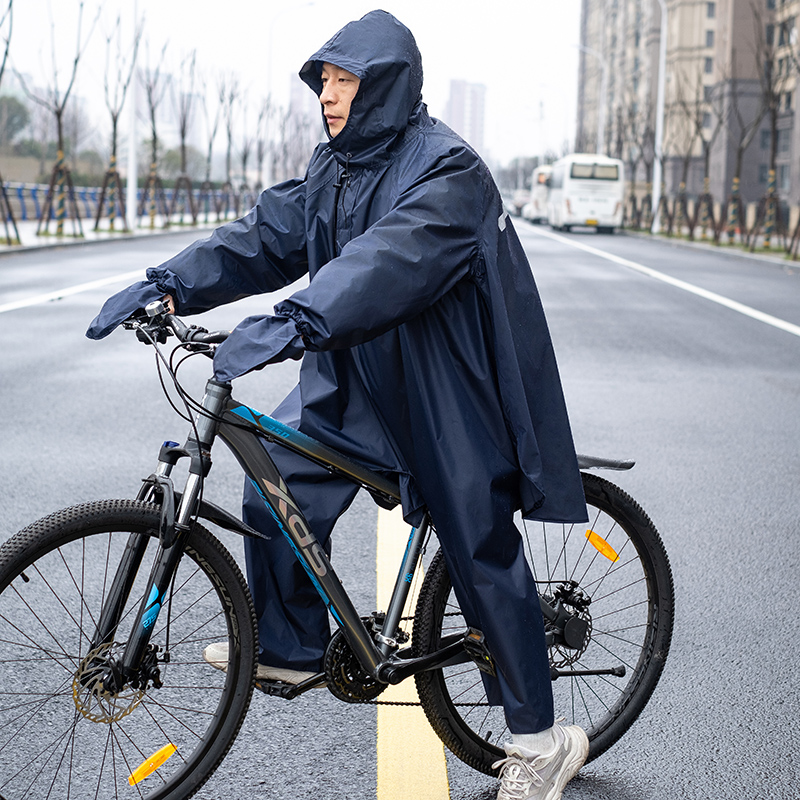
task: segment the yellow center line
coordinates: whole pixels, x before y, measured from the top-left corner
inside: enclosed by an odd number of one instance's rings
[[[384,706],[380,705],[378,710],[377,759],[377,800],[450,800],[448,777],[443,745],[430,727],[421,706]],[[378,513],[377,580],[378,602],[386,604],[397,577],[397,573],[411,530],[403,521],[401,512],[398,508],[391,512],[380,508]],[[414,680],[410,678],[396,686],[390,686],[380,696],[381,701],[414,702],[418,700]],[[417,597],[409,597],[409,607],[413,608]],[[421,573],[414,585],[421,585]]]

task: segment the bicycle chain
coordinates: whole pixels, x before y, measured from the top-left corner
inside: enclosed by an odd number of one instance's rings
[[[389,701],[373,700],[371,701],[365,701],[361,704],[383,705],[406,706],[421,706],[421,702],[401,701]],[[455,707],[467,707],[472,708],[485,706],[488,707],[492,704],[485,702],[481,703],[451,703]]]

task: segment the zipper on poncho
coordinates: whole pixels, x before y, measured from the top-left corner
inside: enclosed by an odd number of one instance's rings
[[[336,190],[335,196],[333,222],[332,240],[333,246],[333,257],[338,257],[338,228],[339,204],[344,202],[344,197],[347,186],[350,184],[351,176],[349,169],[349,162],[352,154],[348,153],[345,156],[345,164],[342,172],[338,174],[338,166],[337,169],[337,182],[333,185]]]

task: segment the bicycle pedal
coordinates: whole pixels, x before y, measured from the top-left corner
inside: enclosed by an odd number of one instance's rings
[[[285,690],[289,689],[291,685],[277,681],[257,680],[254,685],[254,688],[269,696],[284,696]]]
[[[314,678],[295,684],[277,680],[257,679],[254,684],[254,688],[269,696],[281,697],[285,699],[292,699],[314,688],[324,688],[328,685],[322,681],[316,676]]]
[[[463,639],[463,643],[464,649],[480,670],[493,677],[496,677],[496,668],[492,657],[486,645],[484,636],[482,632],[473,628],[469,628]]]

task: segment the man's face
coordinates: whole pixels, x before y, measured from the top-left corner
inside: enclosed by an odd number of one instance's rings
[[[357,76],[348,71],[326,62],[323,66],[321,74],[322,86],[320,101],[324,107],[324,113],[331,136],[335,137],[344,127],[349,116],[351,103],[359,88],[360,80]]]

